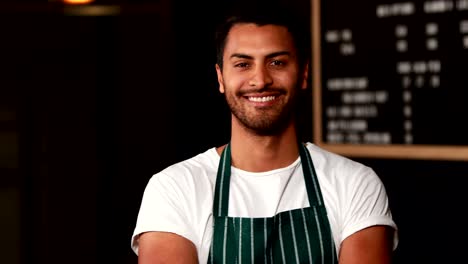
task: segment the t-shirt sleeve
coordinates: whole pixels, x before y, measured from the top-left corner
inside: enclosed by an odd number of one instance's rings
[[[352,176],[346,184],[350,184],[351,188],[347,189],[349,193],[342,197],[342,211],[345,212],[343,220],[343,227],[341,235],[341,241],[356,232],[368,227],[376,225],[385,225],[394,228],[394,235],[393,248],[396,249],[398,242],[398,232],[397,227],[392,217],[387,194],[384,186],[382,182],[375,172],[370,167],[363,167],[355,173],[357,174]]]
[[[161,172],[153,176],[149,181],[144,191],[143,196],[138,215],[135,229],[131,241],[131,247],[138,256],[139,240],[139,236],[145,232],[154,231],[171,232],[185,237],[193,242],[195,238],[193,229],[190,225],[188,209],[190,201],[187,201],[187,190],[184,190],[184,185],[168,175]]]

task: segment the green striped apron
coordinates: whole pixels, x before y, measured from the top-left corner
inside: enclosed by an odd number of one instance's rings
[[[323,264],[338,263],[336,252],[322,196],[310,154],[304,145],[300,144],[299,150],[310,207],[282,212],[272,217],[262,218],[228,217],[228,208],[231,166],[231,159],[230,144],[228,144],[221,156],[217,174],[213,207],[213,238],[207,263],[220,263],[224,264],[233,263],[239,264],[246,263],[318,263]]]

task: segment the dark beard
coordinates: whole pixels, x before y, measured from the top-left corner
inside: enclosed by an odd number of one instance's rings
[[[265,110],[265,118],[258,118],[254,119],[251,117],[249,117],[236,105],[225,96],[226,101],[230,109],[232,114],[236,117],[243,126],[249,130],[260,136],[271,136],[278,135],[285,131],[290,124],[294,120],[298,94],[298,88],[291,96],[290,100],[281,110],[277,109],[275,113],[271,113],[271,110]]]

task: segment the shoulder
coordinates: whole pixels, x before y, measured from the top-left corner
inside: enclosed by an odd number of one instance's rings
[[[311,143],[307,143],[307,148],[311,155],[314,166],[319,178],[325,179],[338,183],[343,181],[347,182],[350,181],[363,180],[365,179],[373,181],[379,181],[378,177],[375,173],[373,169],[363,164],[338,154],[331,152]]]
[[[192,185],[195,184],[199,185],[203,183],[215,181],[216,173],[219,161],[219,156],[217,153],[215,148],[211,148],[188,159],[176,163],[153,175],[150,180],[149,185],[156,184],[172,183],[178,185],[188,184]]]
[[[325,200],[328,200],[330,205],[340,207],[344,210],[349,210],[342,206],[345,205],[352,206],[348,203],[354,203],[358,204],[369,198],[385,206],[387,198],[385,188],[382,181],[372,168],[349,158],[331,152],[323,149],[313,144],[309,143],[306,147],[309,149],[320,186]]]
[[[219,156],[217,153],[215,148],[213,147],[188,159],[181,161],[170,166],[161,171],[161,173],[169,175],[182,173],[183,174],[188,172],[205,171],[216,170],[219,162]]]

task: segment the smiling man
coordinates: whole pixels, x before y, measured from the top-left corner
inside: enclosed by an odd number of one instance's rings
[[[227,18],[217,32],[217,58],[216,70],[220,93],[224,93],[231,112],[231,139],[225,145],[211,148],[196,156],[168,167],[151,178],[145,190],[131,244],[141,263],[341,263],[346,264],[391,263],[391,255],[397,244],[397,228],[393,220],[384,186],[372,169],[349,159],[326,151],[309,142],[299,142],[295,113],[300,93],[308,87],[308,47],[303,40],[304,31],[300,31],[284,8],[271,6],[258,9],[249,7]]]

